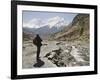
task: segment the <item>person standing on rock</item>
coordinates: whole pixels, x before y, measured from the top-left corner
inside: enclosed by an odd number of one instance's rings
[[[42,44],[42,40],[38,34],[37,34],[35,38],[33,39],[33,43],[36,47],[37,45],[37,58],[36,56],[37,63],[39,61],[39,57]]]

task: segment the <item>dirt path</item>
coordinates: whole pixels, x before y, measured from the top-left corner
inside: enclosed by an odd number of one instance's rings
[[[31,44],[31,42],[28,42],[28,43],[24,44],[23,55],[22,59],[23,61],[22,62],[24,63],[22,64],[23,68],[37,68],[37,67],[46,68],[47,67],[48,68],[48,67],[58,67],[46,58],[44,57],[49,52],[52,51],[53,49],[57,49],[56,43],[55,42],[49,43],[48,45],[47,42],[43,43],[44,45],[41,47],[40,60],[42,60],[38,64],[36,60],[36,47],[35,46]],[[35,64],[36,66],[34,66]],[[47,44],[47,45],[46,44]]]

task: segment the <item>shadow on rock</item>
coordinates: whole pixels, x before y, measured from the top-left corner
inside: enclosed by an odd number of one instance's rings
[[[33,65],[35,67],[40,67],[44,65],[45,63],[40,59],[37,61],[38,62]]]

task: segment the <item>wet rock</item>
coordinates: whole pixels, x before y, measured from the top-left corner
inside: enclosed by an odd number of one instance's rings
[[[59,61],[58,64],[59,67],[66,67],[66,65],[63,61]]]
[[[56,53],[54,52],[52,52],[48,57],[48,59],[52,59]]]
[[[62,49],[60,48],[56,50],[52,50],[52,52],[55,52],[58,56],[62,51]]]
[[[47,57],[51,55],[51,52],[47,53],[44,57]]]
[[[45,43],[41,45],[46,46],[49,45]]]
[[[62,42],[58,42],[57,44],[56,42],[56,45],[60,45],[61,43]]]
[[[56,64],[59,68],[60,67],[62,66],[63,67],[68,66],[71,62],[75,61],[74,57],[73,56],[72,57],[70,53],[72,49],[72,48],[73,47],[69,46],[65,49],[67,50],[64,50],[60,48],[56,50],[51,50],[53,51],[49,53],[47,57],[48,59],[52,61],[52,63]]]
[[[58,48],[60,49],[54,50],[53,50],[45,55],[45,58],[46,56],[49,60],[53,60],[51,59],[53,58],[57,59],[59,54],[61,53],[62,49]]]
[[[57,42],[56,45],[64,45],[64,43],[62,42]]]
[[[59,42],[55,44],[60,46],[57,46],[60,48],[53,50],[50,52],[46,54],[47,59],[49,60],[54,64],[59,67],[63,67],[68,66],[66,67],[73,66],[82,66],[89,65],[89,48],[84,47],[77,44],[68,44],[60,45],[63,43]]]

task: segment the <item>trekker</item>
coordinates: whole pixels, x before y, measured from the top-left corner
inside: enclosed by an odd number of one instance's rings
[[[35,38],[33,39],[33,43],[36,47],[37,45],[37,58],[36,56],[37,63],[39,61],[39,57],[42,44],[42,40],[38,34],[37,34]]]

